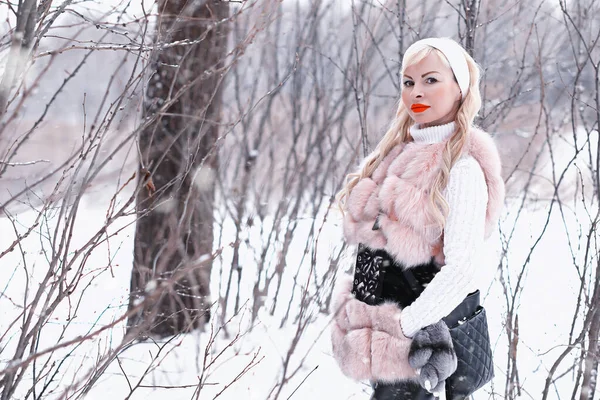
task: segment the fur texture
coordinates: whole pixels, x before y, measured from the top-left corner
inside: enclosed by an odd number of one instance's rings
[[[429,193],[433,179],[440,171],[442,160],[442,152],[446,142],[433,144],[415,143],[399,144],[383,159],[370,178],[364,178],[353,188],[346,202],[346,212],[344,218],[344,236],[350,244],[362,243],[372,248],[381,248],[386,250],[402,263],[408,267],[428,262],[433,255],[443,265],[443,249],[442,229],[437,226],[429,208]],[[493,232],[504,201],[505,189],[501,174],[500,158],[492,138],[486,133],[473,127],[464,151],[470,155],[481,165],[488,190],[488,202],[486,216],[485,233],[487,237]],[[379,230],[372,230],[379,213]]]
[[[351,293],[352,281],[349,277],[341,279],[336,288],[333,307],[334,315],[331,331],[333,354],[341,369],[344,374],[356,380],[367,380],[390,383],[411,380],[416,381],[417,375],[415,371],[408,363],[408,355],[412,340],[403,335],[400,323],[400,309],[395,303],[386,303],[376,306],[371,306],[356,299]]]
[[[445,386],[445,380],[455,372],[457,367],[457,357],[454,349],[450,332],[443,320],[422,329],[414,336],[409,353],[409,363],[415,370],[419,371],[418,380],[423,387],[431,392],[440,392],[444,390]]]

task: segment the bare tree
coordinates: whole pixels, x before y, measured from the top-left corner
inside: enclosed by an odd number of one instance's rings
[[[424,36],[451,36],[459,39],[483,67],[483,105],[477,123],[494,135],[502,154],[509,197],[500,228],[501,249],[496,278],[488,291],[503,300],[489,315],[495,337],[496,380],[481,392],[481,398],[593,399],[598,357],[598,111],[598,5],[592,0],[553,3],[516,1],[325,1],[160,1],[154,11],[130,11],[130,1],[93,16],[69,0],[41,2],[35,13],[33,30],[23,18],[34,2],[0,3],[12,16],[0,41],[0,54],[21,53],[18,67],[5,68],[2,80],[6,105],[0,126],[0,221],[7,230],[0,233],[2,271],[11,271],[0,285],[0,309],[9,316],[0,321],[0,388],[3,398],[81,398],[101,387],[106,376],[120,377],[130,398],[146,390],[180,390],[195,398],[226,395],[250,370],[266,364],[276,365],[272,379],[257,396],[272,399],[300,396],[314,379],[327,379],[331,372],[317,367],[329,360],[320,349],[327,336],[326,315],[334,279],[352,268],[354,254],[343,245],[334,197],[344,177],[380,138],[394,112],[402,85],[400,62],[407,45]],[[533,326],[522,309],[531,306],[530,293],[537,283],[528,278],[542,270],[568,277],[577,287],[563,294],[569,325],[561,324],[554,347],[534,343],[546,333]],[[171,382],[161,374],[167,357],[178,357],[177,345],[191,337],[203,340],[186,369],[193,369],[193,381]],[[112,290],[117,301],[106,306],[94,304],[94,285],[108,277],[126,286]],[[264,348],[242,338],[276,331],[280,341],[276,360],[264,360]],[[136,228],[134,271],[113,261],[120,247],[134,246],[133,223]],[[560,247],[571,259],[555,265],[542,265],[540,258]],[[214,373],[231,361],[238,366],[231,379],[216,382]],[[89,203],[102,204],[101,221],[88,222]],[[34,35],[27,46],[19,42],[22,31]],[[138,349],[151,350],[145,359],[133,357]],[[97,264],[97,251],[105,252],[107,261]],[[203,334],[178,334],[205,326]],[[103,318],[89,315],[90,303]],[[85,69],[99,77],[81,76]],[[214,317],[205,325],[209,309]]]
[[[19,76],[22,72],[29,58],[29,51],[33,44],[34,40],[34,29],[37,22],[38,15],[36,0],[28,0],[19,2],[16,15],[16,26],[13,34],[5,72],[0,83],[0,118],[2,118],[6,111],[10,93],[15,85],[19,80]],[[2,164],[0,174],[7,167]]]
[[[212,226],[212,221],[198,225],[198,214],[208,207],[211,219],[217,137],[226,133],[218,130],[220,82],[237,57],[246,50],[248,40],[232,45],[234,56],[226,67],[227,46],[228,2],[215,2],[200,10],[184,9],[180,15],[165,11],[160,22],[170,26],[150,45],[146,41],[147,24],[156,20],[147,11],[130,11],[131,1],[104,8],[105,13],[85,10],[67,0],[58,4],[43,2],[34,21],[33,47],[28,43],[18,68],[5,69],[3,79],[11,82],[3,93],[7,101],[0,132],[0,209],[4,230],[0,233],[2,272],[10,271],[0,290],[0,307],[3,311],[0,336],[0,398],[81,398],[92,390],[108,370],[128,367],[121,357],[142,336],[148,336],[155,321],[140,318],[163,302],[182,281],[190,282],[190,268],[175,269],[151,291],[151,282],[143,287],[145,295],[124,310],[103,303],[97,319],[90,314],[93,286],[104,278],[118,276],[121,269],[111,260],[121,246],[113,240],[141,217],[168,201],[153,201],[172,186],[192,187],[185,200],[196,231]],[[229,320],[210,326],[205,347],[198,355],[200,380],[189,386],[197,399],[226,353],[246,331],[239,327],[228,345],[217,349],[216,336],[229,325]],[[148,146],[160,139],[160,143],[182,156],[182,173],[187,183],[175,177],[161,188],[156,174],[174,167],[171,158],[146,149],[142,173],[136,172],[130,152],[137,137]],[[178,335],[158,345],[158,354],[149,361],[146,370],[134,381],[135,372],[128,371],[129,395],[152,384],[147,381],[165,353],[174,352],[170,345]],[[144,118],[135,124],[140,88],[146,84],[148,65],[154,74],[168,74],[172,80],[163,92],[159,81],[152,85],[156,97],[146,98]],[[207,247],[207,255],[195,254],[193,267],[208,274],[214,257],[211,237],[198,243]],[[14,27],[8,26],[0,47],[9,56],[21,33],[21,22]],[[90,197],[106,206],[99,226],[88,219]],[[221,394],[261,360],[259,353],[230,381],[222,382]],[[134,206],[138,192],[147,193],[153,186],[158,189],[146,200],[146,208],[138,214]],[[17,5],[0,3],[19,19],[32,2],[22,2]],[[93,357],[83,359],[73,370],[72,357],[80,351],[95,352],[93,343],[101,343]],[[154,51],[173,48],[184,50],[171,53],[171,60],[157,55],[153,64],[145,62]],[[177,132],[170,142],[156,126],[158,120]],[[186,24],[192,32],[196,26],[196,37],[173,39]],[[93,259],[103,248],[110,255],[107,263],[96,266]],[[126,320],[137,320],[141,323],[130,327],[125,335],[119,333]],[[204,311],[193,299],[198,326]],[[249,34],[267,24],[269,19],[249,28]],[[45,159],[30,161],[36,152],[44,153]],[[182,225],[178,232],[189,236],[191,230]],[[80,120],[80,124],[69,124],[60,118]],[[244,12],[251,12],[256,3],[247,3]],[[31,248],[40,245],[39,254]]]
[[[159,15],[156,24],[156,43],[160,49],[153,63],[154,67],[146,91],[144,114],[151,117],[161,111],[155,122],[141,132],[139,141],[140,157],[139,175],[147,189],[138,193],[137,204],[140,217],[136,225],[135,256],[131,282],[130,308],[135,307],[137,301],[158,285],[169,284],[170,288],[157,304],[152,304],[128,320],[129,327],[136,327],[144,322],[149,333],[161,337],[189,331],[202,326],[209,316],[211,263],[201,263],[212,252],[213,229],[214,180],[218,160],[215,145],[218,137],[222,94],[221,88],[227,44],[229,4],[223,1],[183,1],[166,0],[158,2]],[[186,271],[183,277],[175,282],[171,280],[172,273],[182,270]]]

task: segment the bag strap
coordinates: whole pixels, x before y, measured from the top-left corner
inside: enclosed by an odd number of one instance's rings
[[[424,289],[424,287],[419,283],[414,274],[410,269],[406,268],[402,268],[402,272],[414,295],[414,298],[416,298],[421,294]]]

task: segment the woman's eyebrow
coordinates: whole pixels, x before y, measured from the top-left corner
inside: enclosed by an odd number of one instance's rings
[[[434,73],[440,73],[437,71],[429,71],[429,72],[422,74],[421,77],[423,77],[429,74]],[[411,79],[413,78],[408,75],[405,74],[403,75]]]

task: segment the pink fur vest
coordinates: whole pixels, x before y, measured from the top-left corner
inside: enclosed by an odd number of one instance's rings
[[[340,368],[345,375],[356,380],[370,380],[380,382],[396,382],[404,380],[416,380],[417,374],[408,362],[411,339],[405,337],[401,330],[400,317],[401,310],[397,304],[390,302],[375,306],[369,305],[355,298],[351,291],[353,283],[351,277],[343,277],[337,282],[333,299],[334,316],[331,327],[331,338],[333,354]]]
[[[443,249],[442,229],[436,224],[429,207],[429,195],[433,180],[437,176],[442,164],[442,154],[446,141],[434,144],[410,142],[400,144],[393,148],[374,171],[371,177],[361,179],[351,192],[347,199],[343,225],[345,238],[349,244],[362,243],[372,248],[384,249],[394,256],[396,260],[408,267],[430,262],[433,255],[443,266]],[[472,128],[465,149],[481,166],[488,189],[488,202],[486,216],[486,237],[490,235],[497,221],[504,199],[504,184],[501,175],[501,165],[497,149],[491,137],[480,129]],[[380,230],[372,229],[378,214]]]
[[[408,267],[430,262],[432,255],[443,266],[441,229],[435,225],[429,209],[429,193],[433,179],[440,170],[442,152],[446,142],[429,144],[412,142],[394,147],[369,178],[361,179],[347,198],[344,220],[344,235],[351,244],[365,243],[368,247],[385,249],[400,262]],[[340,279],[337,283],[334,297],[331,333],[333,355],[342,370],[347,376],[359,380],[366,379],[381,382],[393,382],[416,379],[416,373],[407,362],[411,339],[404,336],[399,322],[401,309],[396,303],[386,303],[375,306],[368,305],[356,299],[352,293],[352,280]],[[483,171],[488,191],[488,202],[486,216],[486,237],[490,234],[499,215],[504,198],[504,185],[500,174],[501,166],[496,147],[487,133],[473,128],[465,151],[477,160]],[[379,213],[380,230],[371,230]]]

